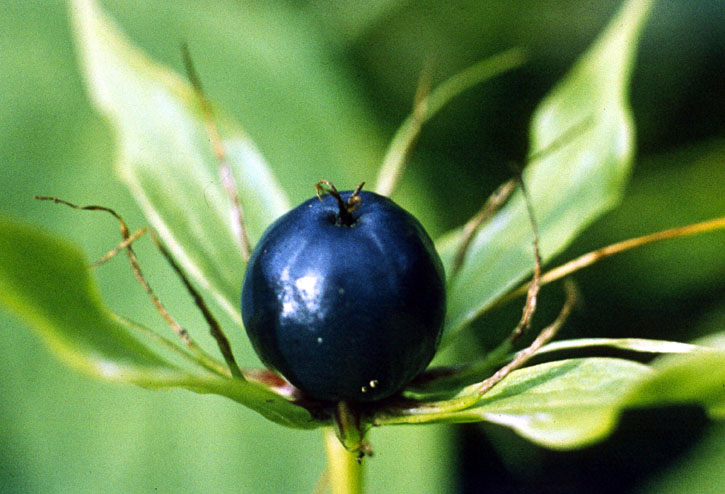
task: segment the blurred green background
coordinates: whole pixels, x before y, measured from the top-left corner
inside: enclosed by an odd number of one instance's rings
[[[440,81],[476,61],[514,45],[527,48],[531,60],[524,67],[459,97],[425,128],[397,200],[416,214],[434,236],[462,223],[510,172],[509,163],[525,156],[528,120],[535,105],[598,33],[621,4],[617,1],[461,1],[449,2],[384,0],[366,3],[349,0],[308,2],[171,1],[117,1],[103,3],[135,42],[161,62],[181,71],[180,42],[188,42],[209,96],[236,117],[255,140],[295,202],[311,196],[313,183],[324,177],[344,187],[373,179],[389,138],[408,111],[425,61],[435,59],[435,81]],[[223,398],[179,391],[149,392],[134,387],[109,385],[74,373],[57,361],[23,325],[0,312],[0,492],[312,492],[325,465],[320,433],[283,429]],[[674,407],[628,413],[612,439],[578,452],[550,452],[528,444],[503,428],[474,426],[399,427],[372,431],[376,455],[368,464],[369,492],[386,492],[714,492],[725,483],[725,427],[708,422],[697,408]],[[119,210],[133,226],[144,225],[142,214],[113,173],[114,145],[107,125],[90,107],[79,75],[65,2],[3,0],[0,11],[0,212],[73,240],[95,259],[118,241],[117,226],[108,218],[32,201],[33,194],[55,195],[82,204],[99,203]],[[632,88],[639,151],[632,182],[622,206],[589,229],[558,261],[623,238],[725,214],[725,4],[718,0],[658,1],[644,33]],[[653,246],[606,261],[577,275],[586,305],[566,327],[563,336],[643,336],[686,341],[725,328],[725,234],[717,233]],[[105,299],[114,310],[157,328],[165,327],[134,280],[126,263],[121,258],[96,271]],[[172,312],[191,329],[204,326],[182,288],[147,241],[137,248],[149,280]],[[516,304],[481,319],[474,342],[483,348],[510,329],[520,306]],[[257,365],[242,333],[229,334],[240,361]],[[540,323],[557,311],[558,293],[544,289]],[[202,330],[197,339],[209,345]]]

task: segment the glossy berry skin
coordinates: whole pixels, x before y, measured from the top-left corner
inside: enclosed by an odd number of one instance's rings
[[[254,250],[248,264],[242,291],[242,316],[247,333],[257,353],[265,364],[275,369],[310,398],[329,401],[370,402],[394,395],[429,364],[439,344],[445,310],[445,280],[442,264],[427,233],[415,218],[386,197],[364,191],[359,193],[361,204],[352,214],[354,222],[351,226],[341,225],[338,204],[331,195],[310,199],[280,218],[268,228]],[[351,195],[349,191],[340,193],[344,201]]]

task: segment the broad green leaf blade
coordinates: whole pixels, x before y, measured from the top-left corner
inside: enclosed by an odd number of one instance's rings
[[[566,341],[549,345],[549,351],[599,345],[643,352],[671,352],[654,360],[650,366],[627,360],[612,358],[588,358],[554,361],[514,371],[480,399],[476,398],[477,384],[464,388],[454,397],[445,401],[421,402],[381,411],[373,418],[375,425],[471,422],[486,421],[510,427],[525,438],[549,448],[566,449],[581,447],[603,438],[612,432],[622,411],[626,408],[678,404],[693,404],[702,406],[713,419],[725,419],[725,333],[719,333],[691,344],[641,339],[590,339]],[[460,409],[464,402],[471,403],[471,398],[478,401],[468,408]]]
[[[607,358],[586,358],[565,360],[547,363],[515,371],[485,395],[475,406],[461,411],[415,416],[385,416],[379,423],[466,422],[486,421],[510,427],[522,436],[538,444],[555,449],[567,449],[585,446],[608,435],[614,428],[628,390],[653,373],[646,365],[621,359]]]
[[[652,2],[645,0],[629,0],[610,23],[607,29],[564,79],[542,102],[535,113],[531,127],[531,156],[543,153],[528,166],[524,173],[524,179],[531,196],[541,238],[541,248],[544,259],[548,259],[565,248],[580,231],[619,201],[630,172],[634,140],[631,113],[627,99],[628,84],[639,32]],[[446,340],[473,320],[508,290],[520,282],[533,269],[532,233],[522,196],[518,191],[500,212],[480,230],[472,242],[465,261],[456,277],[450,281]],[[457,244],[453,239],[457,232],[445,236],[438,245],[448,269]]]
[[[428,369],[429,375],[424,374],[425,379],[408,386],[405,392],[404,396],[420,401],[429,401],[446,399],[457,395],[467,386],[484,380],[513,358],[514,354],[507,355],[499,355],[499,359],[487,358],[464,366],[454,367],[444,367]],[[547,344],[537,351],[537,356],[560,351],[580,350],[584,351],[596,347],[602,347],[629,352],[657,354],[679,354],[705,352],[711,351],[705,346],[670,341],[635,338],[582,338],[559,341]]]
[[[309,428],[318,426],[307,410],[288,401],[281,396],[256,383],[232,379],[205,372],[192,373],[168,362],[130,334],[127,325],[103,306],[95,283],[88,274],[88,260],[74,247],[63,241],[26,226],[0,219],[0,302],[29,325],[49,346],[57,356],[79,370],[110,381],[127,382],[154,389],[160,388],[181,387],[200,393],[213,393],[228,397],[258,412],[271,420],[290,427]]]
[[[117,169],[153,226],[160,234],[175,256],[204,289],[209,290],[234,320],[242,322],[238,311],[238,297],[244,270],[244,262],[230,219],[230,204],[220,180],[217,161],[211,147],[200,102],[192,87],[176,74],[154,62],[132,44],[92,0],[75,0],[72,5],[75,30],[88,87],[94,103],[109,120],[116,135],[119,155]],[[288,209],[287,199],[254,144],[233,122],[220,116],[219,129],[238,188],[250,236],[254,242],[273,220]]]
[[[694,353],[663,356],[653,361],[652,366],[656,373],[632,390],[629,396],[630,404],[637,406],[648,406],[677,403],[690,403],[702,405],[712,418],[725,419],[725,333],[719,333],[699,342],[698,348],[705,349]]]

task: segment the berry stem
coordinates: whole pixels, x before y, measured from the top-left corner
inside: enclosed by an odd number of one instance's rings
[[[332,494],[362,494],[363,490],[363,465],[358,462],[358,457],[356,453],[348,451],[339,440],[333,428],[329,427],[324,429],[324,438],[328,462],[328,474]]]
[[[341,225],[352,226],[355,222],[352,212],[356,210],[360,205],[362,201],[359,194],[366,182],[361,182],[352,193],[346,203],[333,183],[324,179],[316,182],[315,187],[318,199],[322,200],[321,196],[325,194],[329,194],[334,197],[337,201],[339,209],[339,214],[338,218]],[[329,188],[324,189],[323,184]]]

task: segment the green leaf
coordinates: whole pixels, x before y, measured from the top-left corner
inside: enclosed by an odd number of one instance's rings
[[[530,193],[540,233],[542,256],[548,260],[567,246],[578,233],[619,201],[630,172],[634,140],[631,113],[627,99],[628,85],[637,39],[651,2],[644,0],[628,1],[596,42],[554,90],[545,98],[536,111],[531,126],[531,157],[541,153],[524,171],[524,180]],[[495,217],[481,228],[471,243],[466,259],[457,275],[449,282],[449,305],[447,319],[447,341],[458,330],[467,325],[531,272],[533,267],[532,234],[522,195],[519,190]],[[456,248],[457,231],[443,237],[438,245],[450,274],[450,263]]]
[[[510,427],[525,438],[549,448],[566,449],[581,447],[603,438],[612,432],[622,411],[631,407],[689,404],[702,405],[713,419],[725,419],[725,333],[718,333],[693,344],[641,339],[588,339],[564,341],[547,345],[541,351],[550,351],[598,346],[605,346],[632,351],[656,353],[665,352],[672,354],[658,357],[650,366],[617,358],[588,358],[554,361],[514,371],[481,398],[477,398],[478,384],[470,385],[448,400],[408,402],[405,406],[380,411],[373,419],[375,425],[466,422],[486,421]]]
[[[96,284],[87,273],[89,263],[77,249],[70,244],[29,227],[0,219],[0,302],[29,325],[49,346],[56,355],[77,369],[106,380],[132,383],[151,389],[181,387],[200,393],[212,393],[228,397],[256,411],[271,420],[290,427],[311,428],[319,426],[307,410],[288,401],[283,397],[256,383],[233,379],[203,371],[196,373],[188,371],[170,363],[130,334],[129,330],[132,326],[106,309],[102,304]]]
[[[651,364],[656,373],[632,390],[628,398],[630,403],[637,406],[652,406],[675,403],[701,404],[712,418],[725,419],[725,333],[720,333],[698,342],[701,348],[710,347],[703,351],[687,354],[662,356]]]
[[[471,422],[486,421],[510,427],[522,436],[536,443],[551,448],[566,449],[584,446],[604,437],[612,431],[625,399],[625,391],[652,374],[651,370],[645,365],[621,359],[607,358],[588,358],[557,361],[517,370],[484,395],[475,406],[459,411],[437,411],[432,406],[425,414],[411,415],[391,413],[377,417],[376,424],[439,422]],[[472,389],[466,389],[460,395],[465,396]]]
[[[657,340],[638,338],[582,338],[580,339],[563,340],[547,344],[538,351],[537,355],[544,353],[565,350],[578,349],[592,347],[606,347],[630,351],[645,353],[669,353],[673,354],[697,352],[707,350],[705,347],[689,344],[671,341]]]
[[[459,394],[464,387],[482,381],[491,375],[499,368],[514,358],[514,354],[508,355],[492,352],[486,358],[466,365],[449,367],[442,367],[430,369],[405,390],[405,396],[412,399],[429,401],[446,399]],[[703,346],[670,341],[635,338],[582,338],[559,341],[547,344],[536,352],[537,356],[559,351],[583,350],[595,347],[605,347],[630,352],[664,354],[677,354],[701,352],[708,352],[708,348]]]
[[[119,148],[117,169],[153,226],[159,233],[174,255],[203,288],[210,291],[230,316],[239,323],[238,296],[244,270],[244,262],[230,219],[230,204],[219,177],[218,164],[211,147],[199,98],[191,86],[173,72],[155,63],[129,42],[119,29],[92,0],[75,0],[73,4],[74,25],[88,87],[96,105],[112,124]],[[237,185],[239,196],[243,204],[250,237],[255,241],[273,220],[288,209],[287,199],[254,144],[235,124],[222,115],[219,119],[219,129]]]

